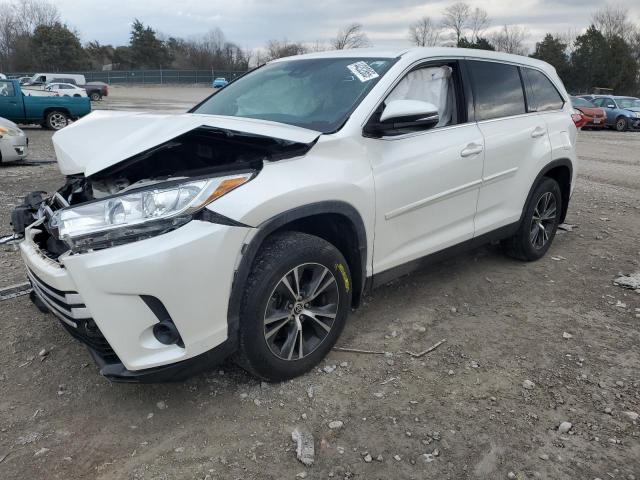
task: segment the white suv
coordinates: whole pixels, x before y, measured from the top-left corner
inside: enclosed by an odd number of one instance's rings
[[[548,250],[559,223],[564,219],[576,174],[576,132],[569,97],[552,66],[533,59],[499,53],[447,48],[417,48],[403,51],[370,49],[313,54],[276,60],[246,74],[184,114],[168,115],[97,111],[54,135],[58,165],[68,181],[60,190],[42,201],[35,192],[13,214],[14,229],[26,232],[20,249],[33,287],[33,302],[57,316],[65,328],[88,346],[103,375],[114,381],[145,382],[181,379],[232,354],[247,371],[270,382],[301,375],[322,360],[335,343],[351,310],[357,307],[364,292],[424,264],[436,254],[500,239],[509,254],[523,260],[537,260]]]

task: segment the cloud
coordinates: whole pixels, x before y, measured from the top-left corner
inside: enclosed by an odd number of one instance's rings
[[[336,0],[316,0],[310,3],[297,0],[234,0],[230,2],[203,2],[199,0],[138,0],[134,2],[119,2],[117,7],[100,0],[84,0],[80,9],[76,0],[56,0],[65,21],[80,32],[83,41],[97,40],[102,43],[123,44],[128,43],[130,26],[135,17],[166,35],[185,37],[200,35],[216,27],[220,27],[228,39],[246,48],[255,48],[265,44],[269,39],[284,39],[306,42],[325,41],[332,37],[340,27],[352,22],[361,23],[376,47],[408,45],[407,34],[408,24],[426,14],[438,20],[445,7],[451,4],[452,0]],[[601,0],[468,0],[469,5],[483,8],[488,11],[493,29],[505,24],[516,24],[527,28],[531,34],[529,39],[530,45],[546,32],[561,33],[573,29],[582,29],[588,26],[592,12],[606,4]],[[633,19],[640,24],[640,0],[618,0],[616,4],[628,8]]]

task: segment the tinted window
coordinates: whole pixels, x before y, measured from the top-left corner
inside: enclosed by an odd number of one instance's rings
[[[532,89],[533,98],[529,100],[532,111],[542,111],[562,109],[564,102],[560,94],[552,83],[542,72],[528,68],[524,68]]]
[[[525,113],[525,102],[521,79],[516,66],[492,62],[470,61],[469,64],[474,83],[474,91],[476,115],[476,120],[483,120],[521,114]]]

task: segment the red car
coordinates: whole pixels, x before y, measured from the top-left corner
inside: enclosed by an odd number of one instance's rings
[[[572,96],[571,99],[572,105],[574,109],[578,110],[583,118],[583,123],[582,128],[605,128],[606,124],[606,114],[604,110],[587,100],[583,98]]]

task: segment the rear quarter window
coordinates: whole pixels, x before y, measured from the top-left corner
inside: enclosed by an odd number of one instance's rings
[[[493,62],[477,61],[468,61],[474,86],[475,112],[478,121],[510,116],[526,113],[524,93],[518,67],[511,65]]]
[[[544,111],[563,109],[564,104],[564,100],[554,85],[542,72],[528,68],[523,68],[523,71],[527,78],[531,89],[531,98],[529,99],[530,110],[539,112]]]

